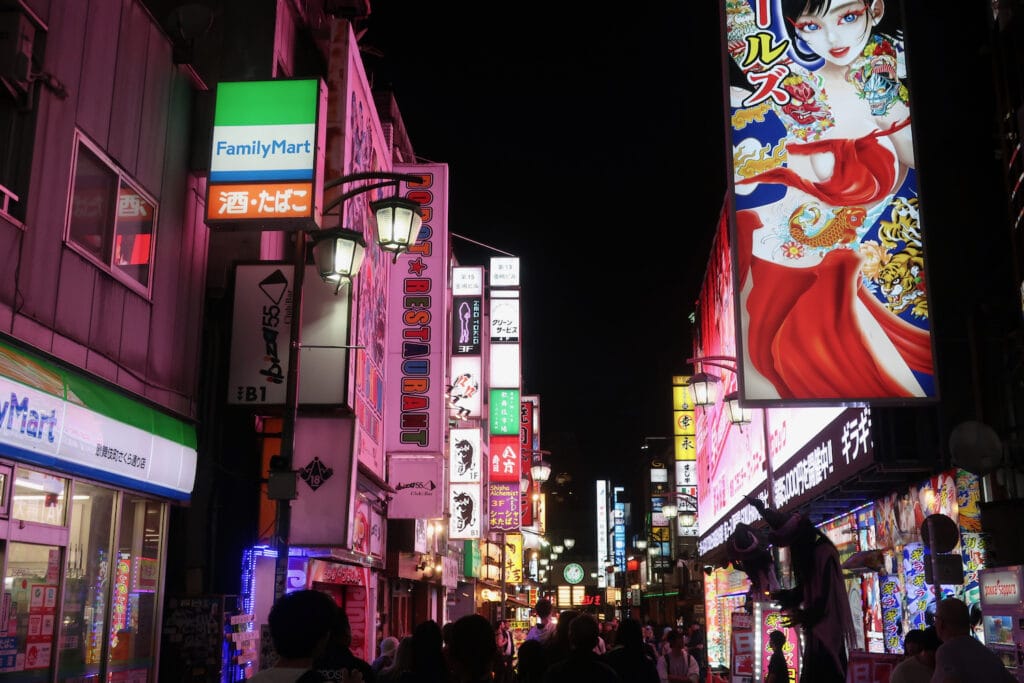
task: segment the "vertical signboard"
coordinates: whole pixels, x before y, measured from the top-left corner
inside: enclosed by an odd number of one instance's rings
[[[520,504],[522,512],[521,524],[525,527],[533,526],[533,512],[532,497],[534,486],[532,475],[532,462],[534,435],[534,403],[528,400],[529,397],[522,397],[520,405],[520,417],[521,481],[526,483],[522,490]]]
[[[697,537],[699,527],[696,520],[697,504],[696,445],[696,426],[695,407],[688,383],[691,376],[672,376],[674,458],[675,462],[675,481],[678,510],[676,529],[677,536]]]
[[[294,266],[290,264],[265,262],[257,264],[238,264],[235,270],[233,319],[227,403],[234,405],[284,405],[290,349],[289,339],[293,304],[293,286]],[[330,287],[312,286],[304,289],[301,331],[304,346],[299,376],[299,402],[303,405],[343,405],[346,400],[346,371],[348,361],[349,300],[347,291],[336,296]],[[317,282],[319,277],[315,266],[306,266],[305,282]]]
[[[517,258],[491,259],[488,329],[488,364],[490,459],[488,486],[488,505],[489,525],[492,530],[515,531],[521,528],[522,421],[520,346],[519,262]]]
[[[387,359],[386,374],[390,409],[385,414],[387,450],[418,451],[440,455],[443,449],[447,411],[445,403],[445,363],[448,331],[444,313],[447,290],[448,255],[447,219],[448,170],[445,164],[396,165],[395,172],[419,175],[423,179],[414,185],[403,185],[402,195],[420,203],[423,219],[416,244],[391,268]]]
[[[604,588],[608,586],[608,580],[605,570],[611,562],[611,555],[609,547],[609,509],[608,505],[609,497],[608,487],[609,483],[607,480],[596,480],[596,538],[598,581],[598,586]]]
[[[727,58],[733,61],[730,101],[733,218],[736,272],[736,318],[739,323],[743,399],[767,405],[798,402],[901,402],[936,399],[924,246],[901,20],[903,2],[827,3],[805,12],[805,3],[724,0]]]

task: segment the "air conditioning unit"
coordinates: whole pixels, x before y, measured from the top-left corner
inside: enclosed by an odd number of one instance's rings
[[[32,54],[36,28],[22,12],[15,10],[0,11],[0,76],[10,84],[24,91],[28,89],[32,65]]]

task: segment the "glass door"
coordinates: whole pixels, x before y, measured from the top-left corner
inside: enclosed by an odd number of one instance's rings
[[[0,609],[0,659],[0,670],[4,681],[21,682],[49,681],[52,655],[54,650],[59,588],[61,552],[59,546],[10,541],[6,547],[6,572],[4,578],[2,603]]]

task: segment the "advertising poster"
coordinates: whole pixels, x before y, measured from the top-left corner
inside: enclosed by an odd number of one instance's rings
[[[752,617],[749,613],[733,611],[731,615],[731,667],[732,683],[747,683],[753,680],[756,651]]]
[[[927,627],[925,615],[929,602],[933,602],[931,595],[931,589],[925,581],[925,549],[923,543],[915,542],[906,545],[903,550],[903,559],[901,571],[904,578],[905,597],[904,610],[904,632],[915,629],[922,629]]]
[[[481,516],[483,512],[481,508],[481,485],[477,483],[463,484],[451,483],[450,488],[449,508],[451,512],[449,523],[449,539],[475,539],[481,537]]]
[[[449,478],[451,482],[464,483],[481,481],[482,467],[481,463],[483,455],[481,444],[481,432],[479,428],[462,429],[452,428],[449,434]]]
[[[762,612],[761,635],[762,650],[760,657],[761,672],[767,672],[770,659],[773,653],[772,649],[768,645],[771,632],[777,630],[782,632],[786,637],[786,642],[782,650],[789,672],[790,679],[794,681],[800,680],[799,673],[799,666],[801,657],[800,646],[800,637],[797,629],[783,625],[784,617],[780,610],[767,610]]]
[[[732,156],[731,199],[736,272],[736,318],[740,327],[741,397],[764,407],[785,403],[936,400],[923,231],[921,222],[900,1],[826,4],[819,10],[804,12],[805,3],[727,0],[723,1],[730,80],[728,89]]]
[[[902,627],[903,595],[898,576],[890,574],[882,578],[880,589],[880,604],[882,619],[883,639],[886,652],[902,652]]]

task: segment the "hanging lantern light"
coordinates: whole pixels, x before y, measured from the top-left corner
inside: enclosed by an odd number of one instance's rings
[[[688,383],[692,393],[695,405],[703,407],[711,406],[716,402],[718,393],[717,384],[721,381],[719,377],[703,372],[698,372],[691,377]]]
[[[335,293],[351,282],[353,277],[358,274],[363,260],[366,244],[362,234],[356,231],[344,228],[336,228],[312,233],[314,258],[320,275],[324,283],[335,285]]]
[[[735,425],[740,426],[745,425],[750,423],[752,419],[752,410],[741,406],[738,392],[733,391],[722,399],[726,404],[729,414],[730,422]]]
[[[422,211],[418,202],[397,195],[370,203],[370,207],[375,213],[377,225],[377,244],[383,251],[393,252],[393,262],[397,260],[398,256],[415,245],[422,222]]]
[[[542,484],[548,480],[550,476],[551,470],[550,464],[543,460],[538,460],[531,466],[531,476],[534,481]]]

